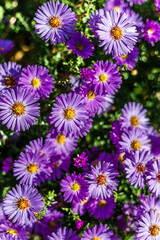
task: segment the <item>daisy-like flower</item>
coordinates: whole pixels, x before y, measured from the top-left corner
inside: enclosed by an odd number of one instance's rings
[[[118,182],[116,178],[118,175],[118,173],[113,166],[114,165],[107,162],[98,162],[98,163],[95,167],[91,166],[91,172],[86,174],[86,176],[84,176],[88,179],[87,181],[89,185],[89,192],[90,196],[97,199],[99,198],[103,198],[105,199],[111,196],[112,195],[114,190],[116,190],[116,187]]]
[[[29,129],[31,125],[35,125],[35,122],[40,114],[40,110],[39,103],[35,103],[38,99],[31,94],[26,90],[22,88],[17,88],[15,89],[10,89],[6,91],[5,95],[1,96],[0,99],[0,121],[2,121],[2,124],[6,124],[7,128],[12,130],[19,131],[23,130],[24,131]]]
[[[81,201],[85,200],[88,195],[88,185],[85,179],[81,176],[80,172],[77,176],[75,172],[73,172],[70,177],[67,173],[65,178],[61,180],[61,192],[64,192],[64,200],[68,202],[70,202],[74,200],[78,201],[83,200]]]
[[[85,223],[81,220],[79,219],[74,223],[76,223],[76,227],[78,230],[81,229],[81,228],[84,224]]]
[[[43,199],[36,189],[30,186],[24,185],[16,185],[16,188],[12,188],[6,195],[6,196],[3,201],[3,206],[4,212],[8,217],[9,221],[11,218],[13,223],[17,223],[21,225],[28,225],[29,223],[33,223],[36,219],[35,213],[39,213],[42,209],[44,205],[43,201],[41,200]]]
[[[39,8],[35,14],[36,17],[34,19],[36,22],[35,27],[37,35],[38,34],[40,34],[40,37],[47,42],[50,38],[51,43],[53,44],[62,43],[66,41],[69,37],[75,30],[74,24],[76,23],[76,16],[74,12],[69,8],[67,4],[61,3],[57,0],[56,2],[52,1],[45,3],[40,7]]]
[[[128,5],[125,1],[124,3],[124,0],[107,0],[105,4],[105,5],[104,9],[108,11],[113,10],[113,9],[117,11],[118,12],[122,13],[125,12],[128,7]]]
[[[135,4],[139,4],[140,5],[147,1],[148,0],[127,0],[129,4],[131,7]]]
[[[139,224],[139,226],[137,230],[136,236],[136,240],[143,240],[141,239],[148,240],[156,240],[160,239],[160,216],[156,211],[152,210],[151,211],[150,213],[146,213],[145,215],[140,218],[142,219],[138,222]]]
[[[95,73],[93,82],[95,86],[95,93],[99,94],[100,95],[105,94],[109,94],[109,95],[113,94],[119,90],[116,89],[120,88],[120,84],[122,83],[122,79],[120,75],[119,68],[118,70],[117,65],[107,60],[104,64],[103,61],[103,60],[101,61],[97,61],[97,63],[93,65]]]
[[[94,46],[90,40],[89,39],[84,36],[86,35],[82,35],[81,32],[77,32],[72,35],[70,40],[68,40],[67,45],[68,49],[71,49],[75,55],[76,53],[77,55],[82,57],[82,58],[86,59],[93,55],[94,47]]]
[[[81,130],[85,127],[85,125],[89,119],[88,113],[86,105],[82,96],[78,94],[70,92],[69,94],[62,94],[56,98],[56,102],[53,106],[51,114],[49,118],[50,120],[50,124],[54,124],[55,127],[57,131],[65,135],[69,135],[70,133],[79,134]]]
[[[20,74],[21,66],[22,65],[20,65],[15,62],[7,62],[9,63],[0,64],[0,92],[1,90],[5,90],[7,89],[16,87],[18,84]]]
[[[160,1],[158,0],[153,0],[155,1],[156,11],[160,11]]]
[[[121,125],[124,129],[125,126],[127,128],[132,127],[136,128],[147,129],[147,127],[149,120],[146,116],[147,109],[143,109],[143,105],[142,105],[138,103],[132,102],[127,103],[129,104],[125,104],[123,110],[122,108],[122,113],[123,113],[120,118],[121,124]]]
[[[156,42],[160,41],[160,24],[158,22],[152,21],[154,20],[149,21],[149,19],[146,20],[146,24],[145,26],[143,36],[144,34],[145,39],[149,44],[150,42],[153,47],[155,43]]]
[[[135,44],[137,40],[137,37],[138,33],[137,33],[135,24],[132,20],[132,19],[128,17],[125,13],[121,14],[122,13],[118,13],[114,10],[111,11],[106,11],[104,12],[104,16],[100,19],[100,23],[97,23],[98,28],[96,31],[97,35],[98,33],[99,41],[103,41],[98,45],[101,46],[99,47],[104,46],[104,50],[106,54],[110,54],[111,53],[115,56],[119,56],[128,54],[131,50],[132,51]]]
[[[93,215],[95,219],[100,219],[102,220],[110,218],[114,213],[114,208],[115,210],[116,205],[114,201],[114,199],[112,196],[111,198],[103,199],[102,198],[96,199],[91,198],[87,203],[87,210],[89,211],[90,215]]]
[[[153,155],[151,155],[149,151],[142,150],[141,152],[137,150],[135,153],[133,153],[127,154],[126,158],[125,159],[125,169],[127,176],[126,176],[128,179],[131,185],[135,184],[135,188],[136,187],[144,188],[145,182],[145,177],[152,168],[152,165]]]
[[[32,94],[38,97],[41,97],[43,100],[52,92],[54,80],[49,73],[49,71],[46,67],[34,65],[32,66],[28,65],[27,67],[22,70],[19,80],[19,84],[24,88],[30,90]]]
[[[47,137],[46,142],[48,142],[52,148],[53,153],[60,155],[62,154],[64,155],[68,155],[76,148],[77,144],[78,138],[76,138],[71,132],[67,137],[66,135],[56,131],[53,127],[52,127],[50,131],[51,132],[47,134],[46,139]]]
[[[25,153],[21,152],[19,159],[16,161],[15,161],[13,170],[14,174],[17,178],[17,180],[21,179],[20,182],[20,184],[36,185],[40,185],[40,183],[45,181],[47,179],[51,172],[51,170],[48,165],[48,162],[43,155],[39,154],[41,153],[37,151],[38,152],[33,153],[29,152]]]
[[[9,170],[13,168],[13,162],[12,158],[8,157],[9,158],[4,159],[2,166],[3,172],[7,173]]]
[[[10,51],[11,51],[14,46],[14,42],[11,40],[4,39],[0,39],[0,54],[4,54]]]
[[[133,126],[130,130],[126,131],[125,130],[121,136],[121,141],[119,141],[120,149],[125,152],[126,151],[130,152],[131,151],[136,151],[138,149],[140,151],[144,149],[147,150],[151,150],[151,147],[150,140],[147,135],[142,129],[138,128],[133,128]]]
[[[82,152],[82,154],[77,156],[74,160],[74,165],[79,168],[80,167],[87,166],[88,165],[87,160],[88,162],[88,156],[84,156],[87,154],[84,152]]]
[[[137,60],[138,62],[138,49],[139,48],[135,47],[134,48],[131,52],[126,55],[123,55],[114,57],[114,58],[121,67],[125,66],[128,70],[133,69],[136,65]]]
[[[106,240],[115,239],[113,235],[113,232],[109,230],[109,226],[108,228],[107,224],[103,225],[102,224],[101,222],[99,226],[95,225],[91,230],[88,225],[87,227],[87,231],[84,231],[83,235],[82,233],[82,237],[81,240],[104,240],[104,239]]]
[[[146,179],[147,179],[147,183],[149,190],[150,191],[157,197],[159,197],[160,195],[160,162],[159,160],[155,160],[157,161],[154,161],[153,166],[153,170],[149,172],[148,173]]]
[[[50,240],[64,240],[62,239],[69,240],[80,240],[78,234],[77,236],[76,232],[71,229],[67,230],[65,226],[64,228],[59,228],[56,233],[52,233],[52,235],[47,238]]]

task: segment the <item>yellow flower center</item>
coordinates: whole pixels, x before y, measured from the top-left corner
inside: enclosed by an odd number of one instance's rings
[[[76,49],[80,50],[78,51],[83,51],[83,47],[84,48],[82,43],[77,43],[76,45]]]
[[[119,161],[122,163],[126,162],[125,161],[123,157],[125,154],[126,153],[120,153],[119,156]]]
[[[20,210],[24,210],[30,207],[30,203],[29,199],[21,198],[17,201],[17,206]]]
[[[120,56],[124,59],[126,59],[128,55],[122,55]]]
[[[11,228],[6,231],[9,235],[12,234],[13,236],[18,235],[18,234],[17,230],[16,230],[12,228]]]
[[[116,40],[120,40],[122,36],[122,31],[119,27],[115,26],[111,29],[111,36]]]
[[[105,200],[102,200],[98,202],[98,206],[101,208],[105,207],[107,203]]]
[[[58,144],[63,144],[65,141],[65,136],[63,134],[59,134],[56,139]]]
[[[114,6],[113,8],[115,11],[119,13],[120,11],[121,10],[117,7],[119,6]]]
[[[69,120],[73,119],[73,118],[75,115],[75,110],[71,108],[66,108],[63,113],[64,117],[65,118]]]
[[[78,191],[80,188],[80,184],[79,186],[78,182],[76,182],[71,185],[71,189],[74,191]]]
[[[141,147],[140,143],[136,140],[134,140],[133,142],[132,140],[131,147],[133,150],[134,151],[136,151],[136,149],[140,149]]]
[[[59,28],[61,25],[61,21],[59,17],[52,17],[51,19],[50,17],[49,24],[52,28]]]
[[[89,91],[87,94],[88,99],[92,99],[95,98],[95,93],[93,91]]]
[[[81,199],[81,204],[83,204],[87,203],[88,199],[87,197],[86,199],[82,201]]]
[[[96,179],[97,183],[101,185],[104,185],[106,182],[106,176],[102,174],[99,174],[97,178]]]
[[[39,88],[37,87],[41,86],[41,83],[39,79],[35,77],[34,77],[31,82],[31,83],[34,88]]]
[[[9,88],[14,88],[16,86],[17,82],[15,78],[11,76],[7,76],[4,78],[4,82],[5,86],[7,86]]]
[[[154,31],[150,28],[147,32],[148,32],[148,35],[152,34],[153,32]]]
[[[108,78],[107,74],[104,73],[99,76],[99,81],[101,82],[105,82],[109,79]]]
[[[98,237],[94,237],[90,240],[100,240],[100,238]]]
[[[136,116],[132,116],[130,120],[131,125],[135,127],[139,124],[139,121],[137,117]]]
[[[158,235],[160,230],[159,226],[155,224],[156,225],[152,225],[149,230],[150,230],[150,234],[153,236],[157,236]]]
[[[27,165],[27,168],[28,172],[32,174],[32,173],[37,172],[39,167],[38,166],[36,163],[29,163],[31,164]]]
[[[16,115],[17,116],[23,115],[25,111],[25,107],[24,107],[23,103],[16,102],[16,103],[12,105],[11,109],[12,113]]]
[[[139,163],[136,168],[138,172],[145,172],[146,168],[141,164]]]

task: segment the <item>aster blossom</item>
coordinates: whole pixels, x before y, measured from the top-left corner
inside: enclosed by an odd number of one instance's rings
[[[22,88],[17,88],[15,89],[10,89],[6,91],[5,95],[0,97],[0,119],[2,123],[2,124],[6,124],[7,128],[12,130],[13,131],[19,131],[23,130],[24,131],[29,129],[31,125],[35,125],[35,122],[40,114],[40,110],[39,103],[36,103],[38,99],[31,94],[26,90]]]
[[[90,196],[97,199],[98,198],[107,198],[111,196],[114,190],[116,190],[116,188],[118,181],[116,178],[118,175],[118,173],[113,166],[113,164],[106,162],[98,162],[98,163],[96,166],[96,167],[91,166],[91,170],[89,174],[88,172],[85,177],[87,178],[87,181],[89,185],[89,192]]]
[[[160,24],[157,22],[153,21],[152,19],[150,22],[148,18],[146,21],[146,23],[143,34],[145,38],[145,40],[153,46],[156,44],[154,43],[160,41]]]
[[[56,233],[52,233],[52,235],[47,238],[50,240],[64,240],[62,239],[69,240],[80,240],[78,234],[77,236],[76,232],[71,229],[67,230],[69,229],[66,229],[66,227],[62,228],[59,228]]]
[[[14,42],[12,40],[4,39],[0,39],[0,54],[4,54],[10,51],[11,51],[14,46]]]
[[[67,4],[61,3],[60,4],[59,0],[55,2],[51,1],[45,3],[40,7],[39,8],[35,14],[36,17],[34,19],[36,22],[35,27],[37,35],[38,34],[40,34],[40,37],[47,42],[50,38],[51,44],[64,43],[75,30],[74,24],[76,23],[76,16],[74,12],[69,8]]]
[[[124,0],[107,0],[105,4],[105,5],[104,9],[108,11],[113,10],[113,9],[118,12],[122,13],[126,11],[127,8],[128,10],[128,3],[124,2]]]
[[[32,66],[28,65],[27,67],[22,70],[19,80],[19,84],[24,88],[30,90],[36,97],[40,97],[44,100],[50,93],[52,93],[53,86],[54,80],[49,73],[49,71],[46,67],[34,65]]]
[[[84,152],[82,152],[82,154],[77,156],[74,160],[74,165],[79,168],[79,167],[86,166],[88,165],[87,160],[88,162],[88,156],[84,156],[87,154]]]
[[[82,57],[82,58],[86,59],[93,55],[94,47],[94,46],[91,41],[87,38],[86,39],[85,35],[82,35],[81,32],[77,32],[75,33],[70,37],[72,38],[68,40],[67,45],[68,49],[71,49],[75,55],[76,53],[77,55]]]
[[[80,134],[80,132],[85,126],[89,120],[88,112],[83,97],[78,94],[70,92],[69,94],[62,94],[56,98],[56,102],[54,103],[50,117],[50,124],[54,124],[55,127],[57,131],[62,133],[63,134],[67,135],[71,133],[78,134]]]
[[[36,219],[35,212],[38,213],[43,207],[44,206],[41,195],[38,193],[37,189],[34,188],[30,186],[24,185],[16,185],[16,187],[9,191],[8,192],[6,196],[3,200],[3,206],[4,212],[8,217],[9,221],[11,218],[13,223],[17,223],[21,225],[28,225],[28,223],[33,223]]]
[[[118,13],[114,10],[111,11],[106,11],[104,12],[104,16],[101,18],[99,23],[97,23],[98,29],[97,28],[96,32],[98,35],[99,41],[101,41],[102,42],[98,45],[101,46],[99,47],[104,46],[104,50],[106,54],[110,54],[111,53],[115,56],[119,56],[127,54],[131,51],[132,51],[135,44],[137,40],[137,36],[138,34],[134,23],[131,18],[129,18],[124,12],[123,14],[119,13]]]

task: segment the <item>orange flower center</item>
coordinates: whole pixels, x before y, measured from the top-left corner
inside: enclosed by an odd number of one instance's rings
[[[137,151],[136,150],[141,148],[141,147],[140,143],[136,140],[134,140],[133,142],[132,140],[131,147],[133,150],[133,151]]]
[[[100,240],[100,238],[98,237],[94,237],[90,240]]]
[[[59,134],[57,137],[57,139],[56,139],[58,144],[63,144],[65,141],[65,136],[63,134]]]
[[[153,236],[157,236],[158,235],[160,230],[159,226],[155,224],[156,225],[152,225],[149,230],[150,230],[150,234]]]
[[[23,104],[23,103],[16,102],[16,103],[12,105],[11,109],[13,114],[17,115],[15,116],[20,116],[24,114],[25,110],[25,108]]]
[[[30,203],[29,199],[25,199],[24,197],[22,198],[20,198],[17,202],[17,206],[20,210],[24,210],[30,207]]]
[[[32,174],[33,173],[37,172],[39,168],[37,164],[35,163],[29,163],[31,164],[27,165],[27,168],[28,172]]]
[[[159,183],[160,181],[160,171],[157,175],[158,181]]]
[[[49,24],[52,28],[59,28],[61,25],[61,21],[59,17],[52,17],[51,19],[50,17]]]
[[[106,182],[106,176],[102,174],[99,174],[97,178],[96,179],[97,183],[101,185],[104,185]]]
[[[101,208],[105,207],[107,203],[105,200],[102,200],[98,202],[98,206]]]
[[[130,120],[131,125],[135,127],[139,124],[139,121],[137,117],[136,116],[132,116]]]
[[[16,86],[17,82],[15,78],[11,76],[6,76],[4,79],[4,84],[9,88],[14,88]]]
[[[75,110],[71,108],[66,108],[63,113],[64,117],[68,120],[72,120],[75,115]]]
[[[136,168],[138,172],[145,172],[146,168],[141,164],[139,163]]]
[[[119,27],[115,26],[111,29],[111,36],[116,40],[120,40],[122,36],[122,31]]]

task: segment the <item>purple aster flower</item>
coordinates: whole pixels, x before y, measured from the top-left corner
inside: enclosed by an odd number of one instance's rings
[[[13,162],[12,158],[8,157],[9,158],[4,159],[2,166],[3,172],[7,173],[9,170],[13,168]]]
[[[111,95],[107,94],[101,97],[104,99],[104,103],[103,101],[102,104],[101,108],[99,108],[98,112],[97,110],[97,115],[100,115],[104,113],[111,108],[112,103],[113,105],[114,99],[114,95]]]
[[[80,70],[80,76],[83,81],[84,84],[88,84],[92,82],[94,78],[94,74],[95,74],[94,70],[89,68],[89,67],[85,68],[84,68]]]
[[[149,19],[146,20],[146,24],[145,26],[143,36],[144,34],[145,39],[149,44],[150,42],[153,47],[155,43],[156,42],[160,41],[160,24],[158,22],[152,21],[154,20],[149,21]]]
[[[139,226],[137,230],[136,237],[135,239],[138,240],[146,239],[149,240],[156,240],[160,239],[160,216],[156,211],[152,210],[151,210],[150,214],[148,213],[141,217],[141,220],[137,223],[139,223]]]
[[[117,64],[119,64],[122,68],[125,65],[128,70],[133,69],[136,65],[137,60],[138,62],[138,53],[139,55],[138,49],[137,47],[133,47],[135,48],[129,53],[127,54],[129,55],[123,55],[114,57],[114,58],[117,62]]]
[[[79,218],[76,222],[76,227],[78,230],[81,229],[81,228],[84,224],[85,223],[81,220]]]
[[[91,41],[87,38],[86,39],[85,34],[83,35],[82,36],[81,32],[77,32],[72,35],[70,40],[68,40],[67,45],[68,49],[70,49],[74,52],[73,53],[78,55],[79,56],[80,56],[85,59],[90,58],[88,57],[93,56],[94,46]]]
[[[104,16],[100,19],[100,23],[97,23],[98,28],[96,31],[97,35],[98,33],[99,41],[103,41],[98,45],[101,46],[99,47],[104,46],[104,50],[106,54],[110,54],[111,53],[115,56],[119,56],[128,54],[131,50],[132,51],[135,44],[137,40],[137,36],[138,34],[136,30],[135,24],[132,20],[132,19],[128,17],[125,13],[121,14],[122,13],[118,13],[114,10],[111,11],[106,11],[104,12]]]
[[[75,172],[73,172],[70,177],[67,173],[65,178],[61,180],[61,192],[64,192],[64,200],[68,202],[70,202],[74,200],[78,201],[82,200],[83,202],[88,195],[88,185],[85,179],[81,176],[80,172],[77,176]]]
[[[155,1],[156,11],[160,11],[160,0],[153,0]]]
[[[81,240],[103,240],[103,239],[107,240],[114,239],[113,236],[113,232],[109,230],[109,226],[108,228],[107,224],[103,225],[102,224],[101,222],[99,226],[95,225],[91,230],[87,225],[87,231],[84,231],[83,235],[82,233],[82,237]]]
[[[125,168],[126,174],[130,184],[133,185],[134,183],[136,188],[137,187],[144,188],[145,184],[145,177],[152,168],[152,165],[153,155],[151,155],[149,151],[142,150],[141,152],[137,150],[135,153],[133,153],[127,154],[125,161]]]
[[[149,120],[146,116],[147,109],[143,109],[143,105],[142,105],[138,103],[132,102],[127,103],[129,104],[125,104],[123,110],[122,108],[122,113],[123,113],[120,118],[122,128],[126,127],[127,128],[131,127],[136,128],[147,129],[147,127]]]
[[[6,91],[5,95],[1,96],[0,99],[0,119],[2,122],[2,124],[6,124],[7,128],[12,130],[13,131],[19,131],[23,130],[24,131],[29,129],[31,125],[35,125],[35,122],[40,114],[40,110],[39,103],[36,103],[37,99],[26,90],[22,88],[17,87],[16,89],[10,89]]]
[[[31,238],[27,235],[30,234],[23,228],[17,224],[14,224],[7,220],[6,221],[2,221],[4,222],[0,224],[0,232],[5,234],[6,238],[8,236],[12,237],[12,235],[15,239],[16,240],[25,240]]]
[[[139,4],[140,5],[147,1],[148,0],[127,0],[129,4],[131,7],[135,4]]]
[[[84,152],[82,152],[80,156],[79,154],[74,160],[74,164],[77,168],[81,167],[86,166],[88,165],[87,160],[88,162],[88,156],[84,156],[87,154]]]
[[[47,137],[46,142],[49,142],[53,152],[54,153],[60,155],[58,154],[68,155],[76,148],[77,144],[78,138],[76,138],[71,132],[67,137],[66,135],[56,131],[52,126],[50,133],[48,133],[46,137]]]
[[[151,147],[150,140],[147,135],[142,129],[138,128],[134,128],[132,127],[131,129],[125,132],[121,135],[121,141],[119,141],[121,151],[136,151],[137,149],[141,151],[141,150],[145,149],[146,150],[151,150]]]
[[[99,23],[101,18],[104,16],[104,9],[101,9],[97,10],[90,15],[90,18],[88,22],[89,26],[88,24],[89,28],[91,28],[93,33],[94,33],[95,37],[98,37],[98,33],[97,35],[96,31],[98,28],[97,23]]]
[[[44,100],[52,91],[53,88],[54,78],[53,79],[49,73],[48,75],[49,70],[46,67],[34,65],[32,66],[28,65],[27,67],[22,69],[21,75],[19,79],[19,83],[22,87],[31,91],[35,96],[40,98],[40,97]]]
[[[116,205],[114,201],[114,199],[112,196],[111,198],[103,199],[102,198],[96,199],[91,198],[87,203],[87,210],[89,211],[90,215],[93,215],[95,219],[100,219],[102,220],[110,218],[114,213],[114,208],[115,210]]]
[[[14,42],[11,40],[4,39],[0,39],[0,54],[4,54],[10,51],[11,51],[14,46]]]
[[[76,233],[76,232],[71,229],[67,230],[65,226],[64,228],[59,228],[56,233],[52,233],[52,235],[47,238],[50,240],[64,240],[62,239],[69,240],[79,240],[79,237]]]
[[[25,153],[21,152],[19,159],[16,161],[15,161],[13,170],[15,178],[16,176],[18,181],[20,178],[20,184],[36,185],[40,185],[40,183],[45,181],[47,179],[51,172],[51,169],[49,168],[47,159],[37,151],[38,152],[33,153],[29,152]]]
[[[103,198],[105,199],[111,196],[112,195],[114,190],[116,190],[116,188],[118,181],[116,180],[116,176],[118,176],[118,173],[113,166],[113,164],[106,162],[108,163],[102,162],[98,162],[98,163],[95,167],[91,166],[91,170],[90,173],[87,173],[86,176],[88,178],[89,188],[89,192],[90,196],[97,199],[98,198]]]
[[[120,75],[119,68],[118,70],[117,65],[107,60],[104,64],[103,61],[103,60],[101,61],[97,61],[97,63],[93,65],[95,73],[93,82],[95,85],[95,93],[99,94],[100,95],[105,94],[109,94],[109,95],[113,94],[119,90],[116,89],[120,88],[120,84],[122,83],[122,79]]]
[[[36,22],[35,27],[37,35],[38,34],[40,34],[40,37],[47,42],[50,38],[51,43],[56,44],[65,42],[69,37],[75,30],[75,27],[72,25],[76,23],[76,16],[74,12],[69,8],[67,4],[61,3],[60,4],[59,0],[55,2],[51,1],[45,3],[40,7],[39,8],[35,14],[36,17],[34,19]]]
[[[160,164],[159,160],[155,160],[157,161],[154,161],[153,166],[153,170],[149,172],[148,173],[146,179],[147,179],[147,183],[149,190],[150,191],[157,197],[159,197],[160,195]]]
[[[80,216],[84,215],[87,209],[86,206],[87,201],[88,203],[88,198],[86,198],[86,199],[82,201],[83,200],[79,201],[73,200],[72,205],[72,209],[73,213],[79,213]]]
[[[6,196],[3,201],[3,206],[4,212],[8,217],[9,221],[11,218],[13,223],[17,223],[21,225],[27,225],[30,223],[34,222],[36,219],[35,212],[38,213],[42,209],[44,205],[42,199],[43,199],[36,189],[30,186],[24,185],[16,185],[16,188],[12,188],[6,195]]]
[[[22,65],[20,65],[15,62],[7,62],[9,63],[0,64],[0,91],[3,90],[5,90],[9,88],[13,88],[17,86],[18,84],[20,74],[21,66]]]
[[[62,94],[56,98],[56,102],[53,106],[52,111],[50,117],[50,121],[52,125],[53,123],[57,131],[63,133],[61,134],[67,135],[71,133],[78,134],[80,134],[80,132],[85,126],[85,125],[89,119],[88,112],[83,97],[78,94],[70,92],[69,94]]]
[[[118,12],[122,13],[125,12],[128,7],[128,3],[124,2],[124,0],[107,0],[105,4],[105,5],[104,9],[108,11],[113,10],[113,9],[117,11]]]

